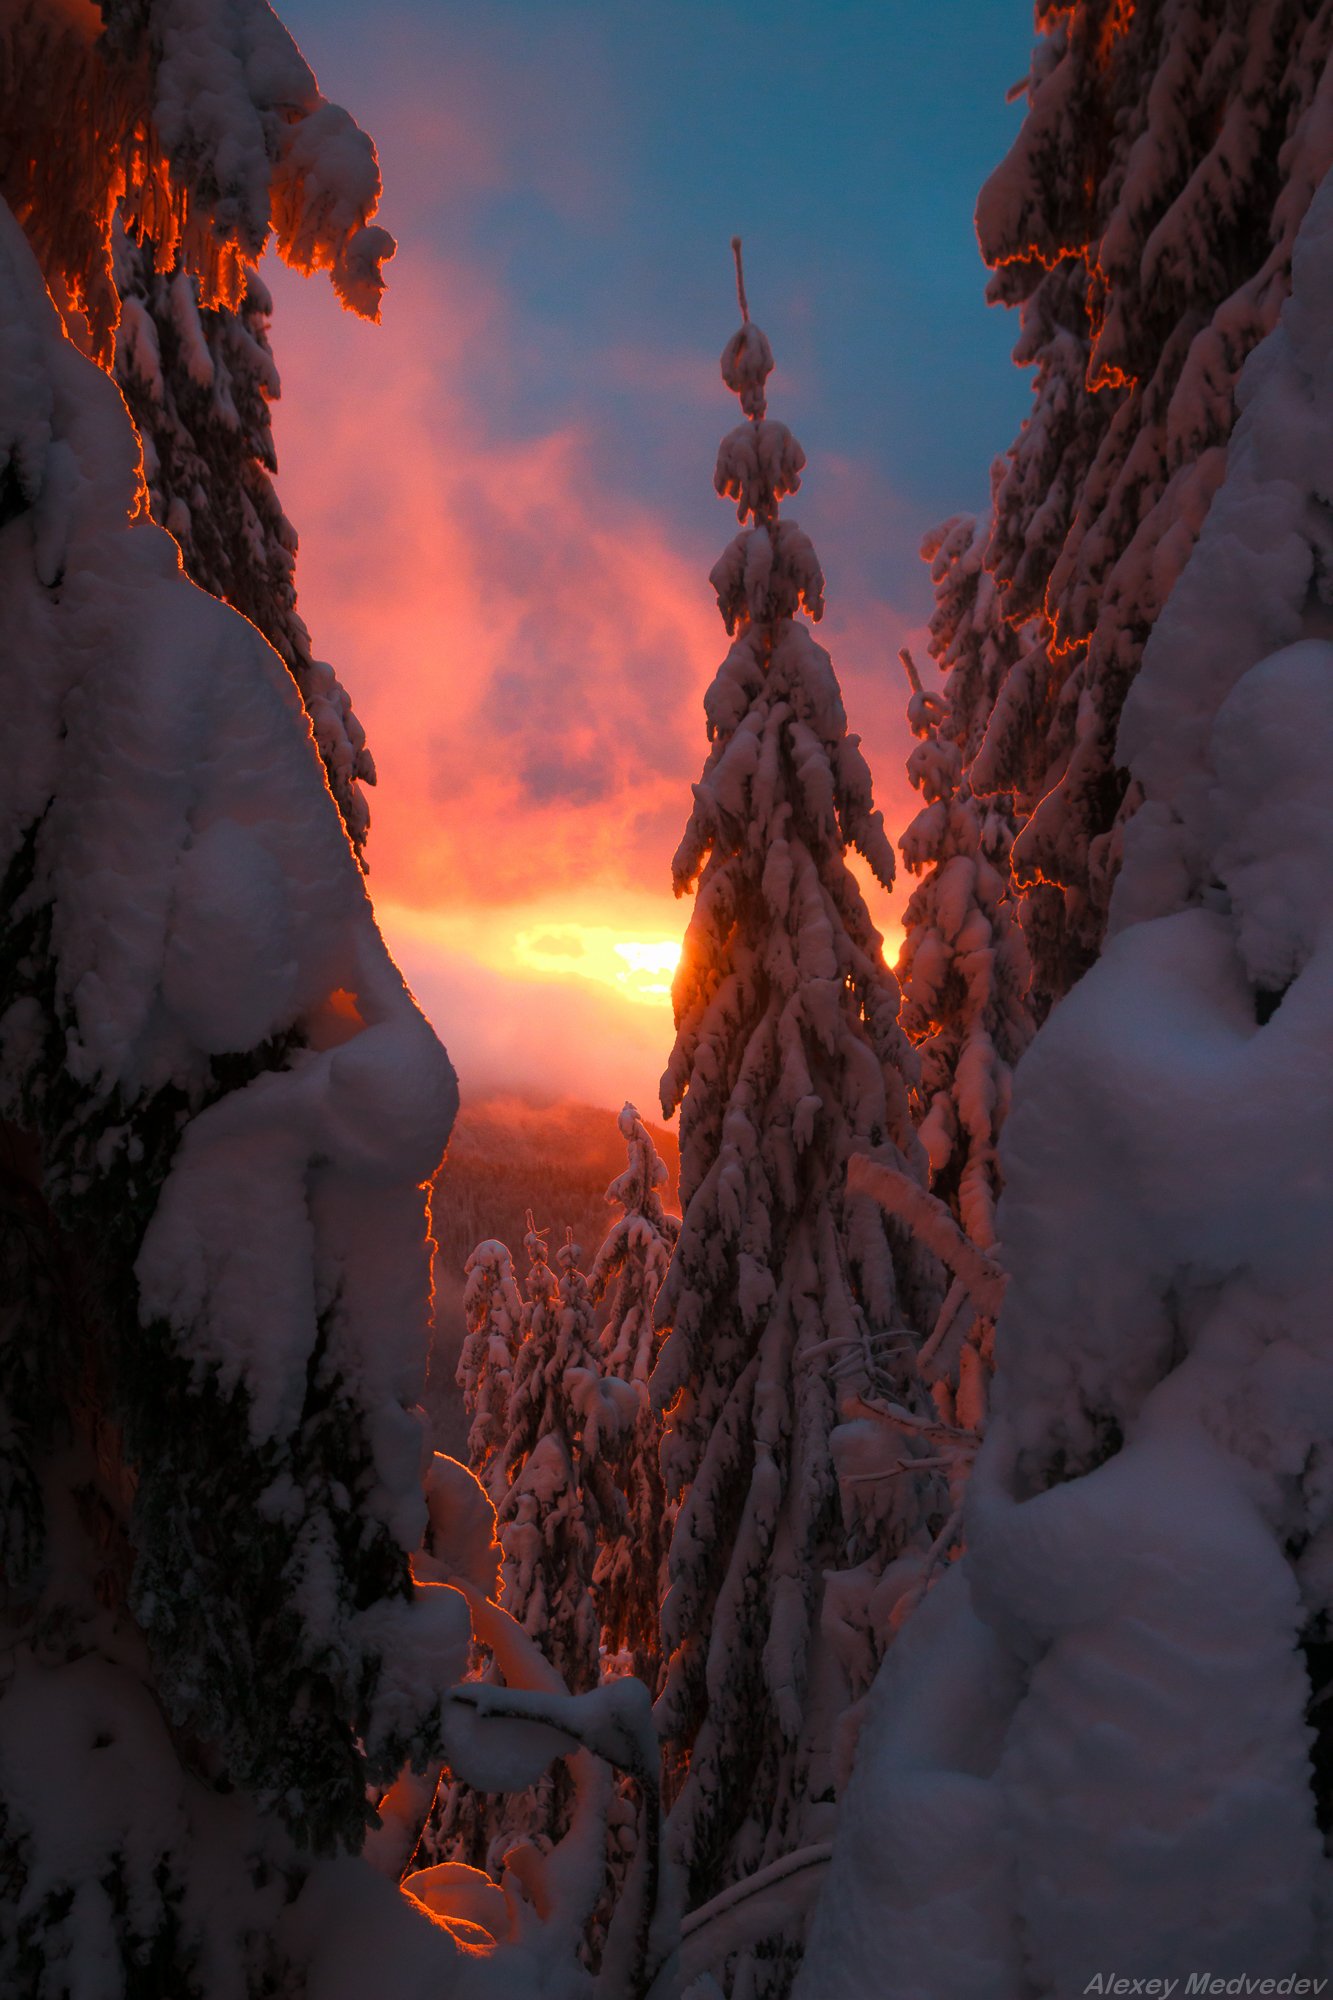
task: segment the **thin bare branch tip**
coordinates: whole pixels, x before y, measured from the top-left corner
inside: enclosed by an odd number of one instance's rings
[[[743,323],[748,324],[750,319],[744,281],[742,255],[742,240],[738,234],[731,237],[731,246],[735,262],[738,299]]]

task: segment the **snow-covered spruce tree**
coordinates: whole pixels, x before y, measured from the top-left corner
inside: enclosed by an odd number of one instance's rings
[[[921,879],[903,913],[905,939],[897,970],[904,997],[903,1024],[921,1058],[921,1135],[930,1161],[933,1193],[950,1203],[970,1237],[987,1251],[995,1242],[994,1211],[999,1189],[996,1147],[1010,1098],[1013,1067],[1032,1035],[1026,997],[1030,974],[1026,948],[1006,893],[1012,826],[1003,801],[975,801],[962,774],[962,759],[946,700],[924,690],[910,654],[902,654],[911,687],[908,722],[918,742],[908,761],[909,777],[925,801],[899,842],[906,868]]]
[[[902,1634],[872,1699],[810,1956],[810,1999],[1014,2000],[1031,1992],[1086,1992],[1095,1974],[1182,1980],[1206,1961],[1215,1978],[1322,1975],[1333,1956],[1333,1886],[1324,1838],[1333,1822],[1329,1660],[1333,1655],[1333,1204],[1324,1167],[1333,1103],[1327,1024],[1333,1001],[1333,840],[1327,775],[1333,758],[1333,522],[1327,469],[1333,457],[1333,181],[1324,181],[1300,226],[1281,323],[1245,364],[1225,476],[1190,558],[1155,628],[1125,712],[1117,750],[1144,796],[1127,836],[1105,952],[1038,1034],[1016,1078],[1002,1219],[1008,1282],[991,1428],[969,1490],[967,1552]]]
[[[614,1472],[625,1502],[623,1522],[604,1533],[594,1572],[594,1593],[602,1630],[603,1653],[655,1690],[661,1676],[660,1619],[670,1518],[660,1471],[661,1413],[654,1407],[649,1384],[660,1346],[654,1310],[680,1230],[679,1218],[665,1211],[660,1193],[668,1172],[635,1107],[626,1103],[618,1120],[629,1153],[627,1168],[607,1189],[607,1200],[622,1210],[600,1247],[588,1276],[593,1299],[611,1298],[601,1338],[602,1363],[610,1376],[632,1385],[636,1403],[634,1418],[613,1450]]]
[[[899,842],[907,869],[922,878],[904,910],[904,942],[896,970],[904,998],[903,1026],[917,1048],[922,1070],[915,1103],[935,1201],[945,1204],[981,1258],[960,1246],[946,1216],[933,1213],[912,1183],[877,1181],[893,1212],[938,1250],[954,1275],[937,1320],[916,1361],[946,1431],[936,1440],[950,1445],[947,1426],[979,1436],[984,1427],[999,1289],[989,1256],[996,1244],[995,1211],[1000,1185],[998,1142],[1010,1101],[1013,1067],[1032,1034],[1026,996],[1031,972],[1022,935],[1005,891],[1012,824],[1003,800],[975,801],[961,772],[966,722],[954,720],[948,700],[923,689],[914,661],[905,648],[901,656],[911,686],[907,720],[918,742],[908,761],[909,777],[926,802]],[[938,538],[954,545],[953,569],[967,572],[964,587],[951,591],[954,630],[946,635],[939,610],[931,643],[954,658],[963,693],[969,667],[984,666],[987,589],[970,523],[950,523]]]
[[[576,1693],[595,1686],[599,1680],[600,1630],[590,1589],[599,1541],[619,1520],[622,1504],[602,1450],[608,1435],[614,1440],[628,1412],[599,1367],[592,1300],[571,1231],[558,1254],[559,1276],[548,1265],[546,1236],[536,1230],[529,1211],[527,1296],[511,1390],[503,1462],[509,1488],[497,1511],[504,1562],[501,1602],[539,1643],[567,1685]]]
[[[467,1459],[474,1474],[497,1503],[505,1493],[504,1451],[508,1433],[508,1412],[516,1350],[523,1331],[523,1306],[517,1290],[511,1255],[505,1245],[491,1238],[478,1245],[465,1264],[464,1308],[466,1332],[455,1374],[470,1422]]]
[[[928,650],[947,681],[946,713],[941,724],[944,735],[957,746],[964,766],[970,765],[984,737],[1000,689],[1024,650],[1023,632],[1010,624],[1003,614],[999,589],[984,560],[989,530],[972,516],[958,515],[928,532],[921,546],[921,558],[930,564],[935,603],[929,624]],[[1007,469],[1002,458],[991,467],[992,490],[1001,486]]]
[[[16,762],[0,828],[0,1087],[5,1123],[4,1261],[32,1272],[4,1324],[4,1681],[0,1696],[0,1845],[7,1891],[0,1923],[0,1984],[9,1992],[91,1990],[199,1994],[256,1992],[293,1978],[321,1990],[306,1922],[331,1878],[309,1854],[360,1843],[370,1785],[431,1750],[443,1695],[467,1658],[467,1610],[455,1593],[414,1591],[407,1558],[421,1531],[419,1384],[428,1304],[427,1238],[419,1188],[446,1137],[456,1095],[448,1063],[385,955],[287,672],[253,628],[182,578],[172,542],[136,510],[138,445],[115,386],[65,338],[21,231],[0,217],[6,520],[0,531],[3,696]]]
[[[379,265],[394,245],[370,220],[380,193],[374,149],[342,110],[322,100],[310,70],[268,7],[251,0],[216,0],[188,8],[173,0],[106,0],[100,11],[42,0],[11,0],[0,19],[0,189],[28,233],[72,339],[116,373],[144,442],[148,504],[179,543],[191,579],[245,612],[281,654],[298,682],[343,820],[359,846],[368,820],[361,784],[375,777],[363,734],[331,669],[314,658],[292,585],[295,538],[273,490],[274,450],[267,405],[279,386],[266,334],[271,301],[254,265],[272,235],[285,258],[302,270],[329,269],[343,302],[374,317],[382,287]]]
[[[1035,368],[1034,403],[997,486],[986,566],[999,588],[1001,614],[1023,641],[996,694],[984,738],[966,772],[974,796],[1010,793],[1021,824],[1011,863],[1033,959],[1039,1010],[1066,991],[1100,947],[1125,821],[1138,800],[1114,754],[1117,720],[1150,631],[1178,576],[1223,473],[1240,365],[1275,321],[1288,288],[1291,244],[1312,193],[1333,159],[1333,15],[1322,0],[1076,0],[1076,5],[1040,7],[1026,118],[1011,153],[983,188],[976,216],[983,253],[994,268],[989,297],[1022,307],[1016,361]]]
[[[904,909],[904,942],[897,969],[904,996],[903,1024],[919,1051],[922,1073],[915,1106],[931,1166],[933,1197],[947,1203],[973,1250],[904,1183],[878,1182],[877,1195],[939,1251],[954,1276],[938,1319],[916,1361],[943,1420],[979,1437],[984,1421],[999,1285],[989,1254],[995,1246],[995,1205],[1000,1185],[998,1143],[1010,1099],[1013,1066],[1031,1038],[1030,964],[1011,898],[1009,860],[1014,830],[1011,798],[1001,793],[977,800],[963,771],[977,753],[997,692],[1023,650],[1023,638],[1004,620],[974,519],[959,516],[932,531],[922,544],[937,590],[929,646],[946,679],[944,696],[924,692],[911,654],[901,654],[910,686],[909,725],[920,739],[907,768],[926,802],[899,842],[907,867],[923,878]],[[1003,478],[1003,464],[992,468],[993,485]]]
[[[448,1937],[358,1862],[316,1858],[360,1845],[370,1789],[434,1749],[446,1690],[467,1659],[468,1608],[455,1590],[414,1587],[407,1559],[424,1526],[418,1413],[430,1287],[421,1183],[439,1157],[456,1102],[449,1063],[387,960],[287,669],[252,626],[185,580],[172,540],[147,518],[138,442],[117,388],[69,336],[104,353],[115,306],[110,241],[116,201],[183,226],[175,248],[221,296],[261,247],[271,198],[296,261],[334,265],[367,306],[380,233],[363,228],[372,150],[343,114],[285,85],[300,60],[267,8],[237,5],[135,8],[145,42],[123,56],[99,39],[91,8],[4,9],[2,184],[24,224],[0,201],[0,686],[14,764],[0,817],[0,1222],[7,1295],[0,1355],[0,1658],[0,1988],[18,1994],[326,1995],[372,1937],[390,1967],[399,1946],[445,1983],[467,1965]]]
[[[848,1157],[863,1150],[925,1177],[907,1096],[916,1066],[898,1023],[899,993],[846,856],[855,847],[882,882],[893,880],[893,856],[831,664],[799,614],[821,612],[823,579],[810,541],[779,505],[797,486],[805,457],[786,426],[765,416],[770,346],[746,311],[723,355],[723,376],[748,418],[721,445],[715,482],[747,521],[711,575],[733,643],[705,699],[711,748],[673,871],[677,893],[696,896],[674,995],[677,1039],[661,1090],[666,1113],[680,1105],[682,1229],[657,1312],[667,1334],[653,1379],[654,1400],[667,1417],[661,1464],[669,1496],[678,1497],[662,1622],[668,1675],[658,1706],[676,1796],[669,1830],[696,1899],[823,1831],[832,1808],[832,1735],[849,1690],[837,1650],[820,1636],[824,1571],[865,1553],[842,1510],[831,1451],[840,1395],[907,1372],[880,1343],[935,1315],[934,1279],[867,1198],[845,1192]],[[919,1523],[930,1496],[901,1478],[875,1530],[882,1555]]]

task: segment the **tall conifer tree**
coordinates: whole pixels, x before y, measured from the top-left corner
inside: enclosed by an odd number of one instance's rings
[[[1325,1166],[1333,1111],[1333,879],[1329,776],[1333,758],[1333,587],[1328,467],[1333,460],[1333,179],[1324,180],[1301,223],[1280,322],[1246,362],[1224,481],[1145,652],[1119,740],[1145,801],[1128,828],[1108,947],[1039,1030],[1018,1071],[1008,1134],[1003,1246],[1010,1273],[998,1334],[992,1418],[967,1494],[967,1548],[900,1635],[867,1712],[801,1991],[810,2000],[994,2000],[1133,1987],[1246,1989],[1271,1965],[1274,1988],[1315,1990],[1333,1958],[1333,1724],[1329,1723],[1333,1608],[1333,1208]]]
[[[508,1433],[509,1402],[517,1344],[522,1337],[524,1309],[518,1295],[511,1255],[504,1244],[490,1238],[477,1246],[465,1264],[464,1308],[466,1331],[455,1374],[469,1419],[468,1462],[495,1502],[503,1498],[506,1489],[504,1456]]]
[[[502,1609],[524,1630],[570,1692],[585,1694],[601,1680],[601,1624],[592,1581],[602,1545],[623,1538],[627,1514],[607,1456],[631,1423],[631,1393],[625,1384],[605,1382],[597,1350],[594,1301],[570,1230],[553,1267],[548,1260],[549,1232],[537,1228],[529,1209],[524,1244],[529,1262],[503,1416],[504,1432],[497,1444],[489,1425],[473,1422],[472,1465],[496,1501],[502,1561]],[[466,1784],[443,1785],[422,1850],[438,1859],[463,1858],[498,1873],[507,1849],[529,1839],[545,1847],[567,1830],[570,1789],[562,1768],[511,1798],[478,1799]],[[505,1246],[485,1242],[468,1262],[476,1312],[474,1339],[504,1346],[508,1333],[500,1333],[513,1303],[512,1266]]]
[[[838,1416],[838,1383],[853,1390],[875,1379],[876,1334],[937,1303],[872,1202],[845,1192],[848,1157],[867,1150],[920,1179],[924,1167],[907,1100],[916,1067],[898,1023],[899,993],[847,858],[854,847],[884,884],[893,881],[893,856],[829,657],[808,630],[823,609],[823,578],[810,540],[779,506],[798,487],[805,456],[788,428],[765,413],[770,344],[749,316],[741,283],[742,325],[722,354],[722,374],[746,415],[720,446],[715,482],[745,524],[711,573],[732,645],[705,699],[710,750],[673,871],[677,893],[696,895],[674,997],[677,1037],[662,1089],[664,1111],[681,1110],[682,1230],[658,1309],[667,1334],[652,1386],[667,1421],[661,1460],[669,1494],[679,1497],[662,1618],[668,1677],[658,1705],[676,1790],[670,1833],[698,1899],[820,1831],[831,1795],[830,1737],[847,1689],[819,1630],[824,1570],[847,1559],[854,1540],[837,1490],[830,1441]]]
[[[904,995],[904,1027],[916,1045],[923,1069],[919,1100],[934,1193],[949,1201],[968,1233],[983,1251],[993,1247],[999,1179],[997,1144],[1011,1095],[1013,1068],[1032,1034],[1027,999],[1030,968],[1022,934],[1005,891],[1013,829],[1005,800],[976,801],[962,774],[962,759],[947,701],[924,690],[910,653],[902,653],[911,687],[907,719],[918,742],[907,765],[924,804],[898,843],[909,871],[921,878],[904,911],[905,944],[897,968]]]
[[[498,1507],[500,1540],[504,1553],[502,1599],[505,1609],[528,1630],[574,1693],[596,1686],[599,1677],[599,1623],[590,1594],[601,1517],[618,1515],[619,1499],[600,1454],[601,1434],[596,1414],[598,1375],[592,1304],[571,1231],[557,1256],[558,1272],[548,1263],[546,1234],[534,1228],[530,1211],[525,1247],[530,1260],[502,1454],[507,1490]]]

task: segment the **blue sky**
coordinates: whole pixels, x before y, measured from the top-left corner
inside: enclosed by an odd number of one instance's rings
[[[1016,131],[1020,109],[1004,104],[1005,88],[1027,70],[1032,11],[1019,0],[949,0],[935,9],[888,0],[574,4],[566,0],[287,1],[282,10],[329,95],[347,104],[378,140],[386,169],[385,217],[410,257],[427,242],[499,272],[529,335],[530,377],[493,415],[499,429],[540,429],[573,410],[598,421],[624,467],[712,523],[694,440],[706,455],[715,426],[696,416],[683,437],[671,381],[627,385],[599,365],[605,350],[715,358],[733,318],[728,238],[743,234],[753,314],[769,332],[811,461],[825,448],[869,463],[911,514],[883,539],[883,574],[899,594],[914,587],[918,532],[952,510],[985,506],[989,460],[1008,443],[1026,406],[1027,384],[1008,360],[1015,329],[1002,309],[989,308],[971,220],[977,189]],[[434,96],[440,121],[486,127],[495,153],[489,166],[430,179],[397,122],[404,101]]]

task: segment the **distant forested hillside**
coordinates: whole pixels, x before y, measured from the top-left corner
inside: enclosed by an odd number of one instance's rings
[[[569,1100],[543,1105],[515,1095],[495,1095],[465,1102],[458,1116],[446,1161],[435,1184],[433,1210],[439,1251],[436,1270],[436,1327],[429,1387],[429,1406],[436,1425],[438,1446],[456,1456],[465,1456],[466,1427],[453,1374],[463,1330],[462,1299],[464,1264],[477,1242],[498,1237],[514,1253],[521,1283],[525,1211],[531,1206],[538,1224],[551,1230],[553,1245],[562,1242],[565,1226],[571,1226],[582,1249],[585,1270],[615,1216],[605,1199],[606,1187],[625,1167],[625,1146],[614,1111]],[[673,1130],[645,1121],[671,1175],[663,1198],[670,1209],[678,1208],[678,1143]]]

